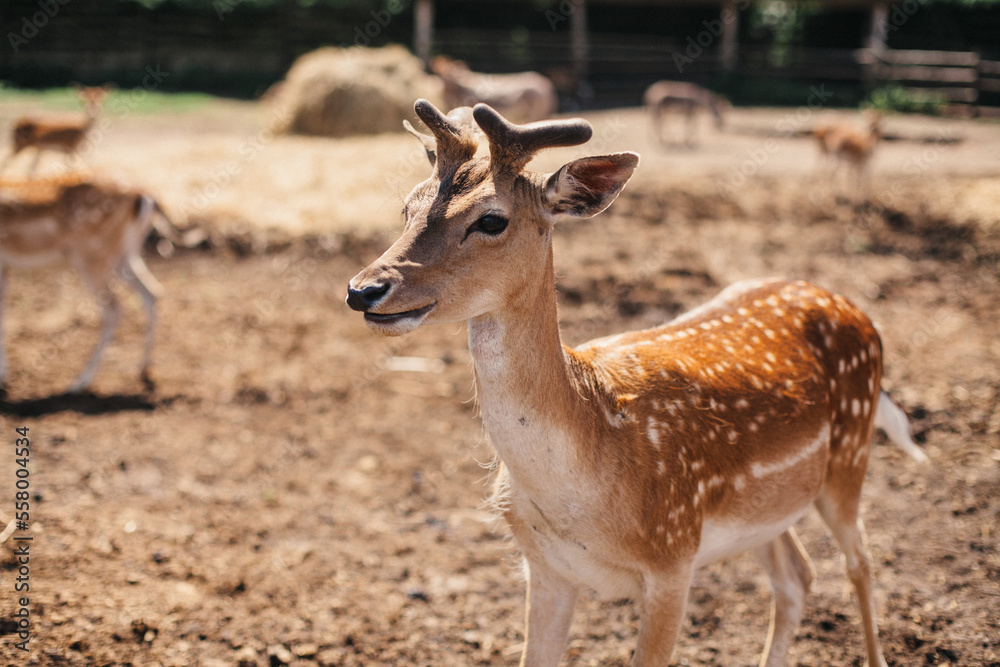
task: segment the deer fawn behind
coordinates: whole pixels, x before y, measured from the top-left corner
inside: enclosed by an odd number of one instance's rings
[[[833,162],[834,173],[842,166],[846,166],[854,174],[857,197],[867,197],[870,192],[870,164],[876,145],[881,137],[881,114],[872,110],[866,114],[867,123],[864,129],[860,129],[851,124],[844,122],[826,124],[816,127],[812,133],[818,144],[821,155],[825,160]]]
[[[35,149],[35,155],[29,171],[29,176],[35,173],[43,150],[49,150],[70,155],[77,151],[90,129],[99,117],[103,102],[110,89],[106,87],[78,87],[78,94],[84,105],[84,114],[82,118],[77,116],[39,116],[22,118],[16,123],[13,133],[13,150],[0,166],[0,170],[4,167],[20,153],[29,147]]]
[[[141,375],[147,386],[155,326],[155,305],[162,288],[149,271],[140,254],[142,245],[153,225],[167,238],[182,245],[193,245],[202,239],[198,230],[181,235],[166,218],[158,203],[147,194],[116,182],[71,174],[59,178],[24,181],[0,181],[0,388],[5,383],[8,369],[3,343],[3,300],[10,267],[28,268],[63,262],[73,267],[101,305],[102,330],[99,342],[86,367],[69,388],[70,393],[81,391],[90,384],[98,368],[104,350],[112,339],[120,316],[120,305],[112,289],[112,277],[117,275],[141,296],[148,318]]]

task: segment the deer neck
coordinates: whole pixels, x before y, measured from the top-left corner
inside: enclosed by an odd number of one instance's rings
[[[485,427],[497,452],[515,478],[531,487],[531,478],[538,476],[540,484],[544,484],[551,466],[571,464],[577,455],[566,425],[572,424],[581,400],[576,391],[559,334],[552,252],[550,244],[542,280],[533,283],[519,299],[510,300],[504,309],[469,319],[469,342],[476,373],[477,397]]]

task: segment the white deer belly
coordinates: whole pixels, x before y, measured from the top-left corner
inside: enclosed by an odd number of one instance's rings
[[[745,522],[738,522],[708,519],[703,523],[699,548],[695,556],[694,565],[698,567],[737,555],[768,543],[783,533],[804,515],[808,505],[779,520],[763,524],[749,524]]]

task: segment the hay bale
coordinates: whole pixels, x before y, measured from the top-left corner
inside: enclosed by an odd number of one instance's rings
[[[354,135],[402,131],[402,120],[413,117],[413,102],[422,96],[438,104],[442,96],[440,80],[424,72],[422,62],[399,45],[375,49],[363,47],[338,48],[326,47],[304,55],[293,64],[285,79],[276,90],[274,102],[287,120],[281,130],[287,133],[340,137]]]

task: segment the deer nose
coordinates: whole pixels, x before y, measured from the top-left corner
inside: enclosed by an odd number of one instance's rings
[[[390,286],[388,283],[376,283],[363,286],[359,289],[349,286],[346,302],[353,310],[365,312],[379,301],[389,292]]]

